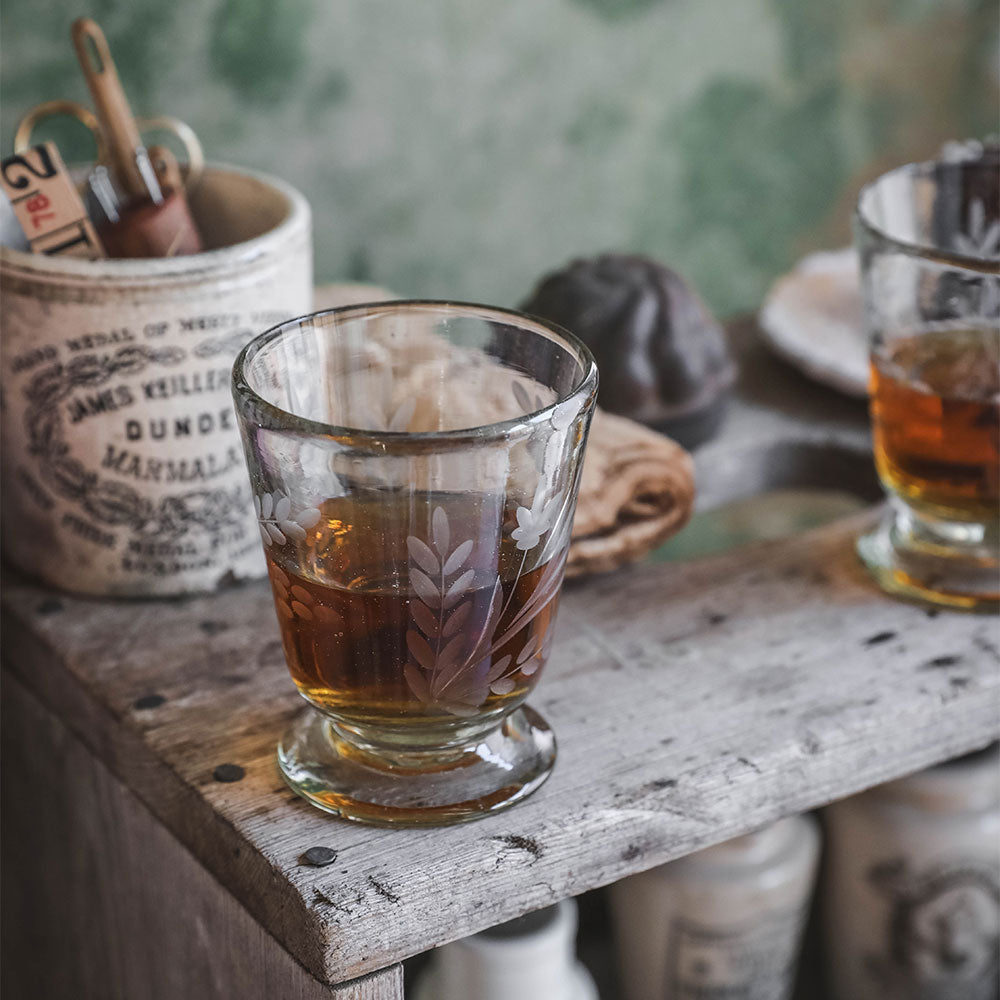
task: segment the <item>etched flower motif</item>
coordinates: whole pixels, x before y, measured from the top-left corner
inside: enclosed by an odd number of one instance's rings
[[[269,547],[273,544],[284,545],[289,538],[299,542],[306,538],[306,530],[316,525],[322,516],[317,508],[306,508],[291,517],[291,499],[277,491],[253,496],[253,504],[258,520],[261,537],[265,546]]]
[[[518,549],[522,551],[529,551],[539,544],[541,536],[552,528],[560,506],[561,497],[557,496],[546,502],[540,493],[534,500],[531,508],[519,507],[515,510],[518,526],[511,532],[511,537],[515,542]]]
[[[979,198],[972,200],[969,207],[967,223],[967,233],[958,232],[953,235],[953,245],[956,250],[970,256],[994,259],[1000,256],[1000,220],[995,220],[987,227],[986,222],[986,212],[984,202]]]

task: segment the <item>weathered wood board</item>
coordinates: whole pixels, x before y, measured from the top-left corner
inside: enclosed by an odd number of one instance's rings
[[[321,983],[290,956],[123,785],[16,679],[3,676],[3,918],[4,960],[0,973],[0,992],[14,1000],[283,1000],[403,1000],[402,967],[396,966],[337,987]]]
[[[869,516],[696,563],[641,566],[566,588],[555,652],[532,702],[555,726],[560,754],[553,777],[535,796],[509,812],[462,827],[407,832],[354,826],[317,812],[285,789],[274,765],[274,743],[282,728],[302,706],[284,668],[269,591],[256,584],[205,598],[166,603],[110,603],[64,597],[9,577],[4,590],[4,637],[10,669],[301,963],[326,982],[340,982],[530,910],[748,831],[781,815],[802,811],[983,745],[1000,735],[1000,682],[997,622],[990,618],[927,610],[882,596],[856,563],[852,542]],[[300,864],[301,854],[312,845],[336,849],[337,863],[321,869]],[[230,784],[213,779],[221,763],[238,764],[246,777]]]

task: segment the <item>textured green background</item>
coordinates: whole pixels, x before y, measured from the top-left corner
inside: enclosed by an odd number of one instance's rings
[[[404,294],[515,304],[540,276],[573,257],[610,249],[652,253],[691,278],[719,313],[756,307],[769,282],[807,250],[847,242],[851,205],[859,185],[895,162],[932,155],[944,140],[997,130],[997,0],[365,0],[97,0],[86,9],[68,0],[5,0],[0,11],[0,141],[9,152],[15,123],[31,104],[58,96],[90,102],[68,40],[71,18],[86,12],[103,24],[137,114],[173,113],[197,129],[210,159],[255,167],[284,177],[304,191],[315,209],[317,278],[374,280]]]

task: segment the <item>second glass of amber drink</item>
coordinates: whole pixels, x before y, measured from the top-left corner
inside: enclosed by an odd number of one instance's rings
[[[313,706],[287,731],[278,748],[279,765],[292,788],[321,808],[358,821],[405,825],[461,822],[510,805],[540,786],[555,761],[555,740],[546,722],[524,703],[548,658],[597,378],[593,357],[574,337],[541,321],[489,307],[427,302],[392,302],[333,310],[285,323],[251,341],[234,363],[234,393],[287,664],[300,693]]]
[[[939,604],[977,610],[995,610],[1000,602],[1000,157],[997,150],[973,146],[950,162],[912,164],[888,173],[861,191],[856,218],[856,238],[860,253],[866,321],[871,338],[871,408],[876,465],[890,502],[888,515],[875,531],[859,539],[858,550],[863,560],[886,590]]]

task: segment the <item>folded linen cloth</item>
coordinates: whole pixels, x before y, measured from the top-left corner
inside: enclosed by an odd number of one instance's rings
[[[584,463],[566,571],[568,577],[612,570],[639,559],[681,529],[691,515],[695,493],[693,462],[688,452],[669,438],[631,420],[597,409],[593,418]],[[315,309],[391,299],[397,297],[377,286],[358,284],[331,284],[315,289]],[[415,338],[414,350],[423,350],[420,338]]]
[[[569,577],[611,570],[638,559],[681,529],[691,515],[695,493],[693,463],[689,454],[676,442],[631,420],[596,409],[587,444],[566,572]]]

